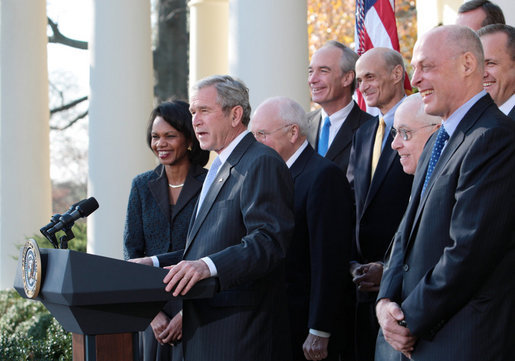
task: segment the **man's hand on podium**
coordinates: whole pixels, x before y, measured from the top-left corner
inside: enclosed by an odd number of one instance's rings
[[[163,282],[169,284],[164,288],[168,293],[176,286],[173,294],[176,298],[179,294],[184,296],[198,281],[205,279],[211,276],[209,268],[205,262],[201,260],[197,260],[195,261],[180,261],[177,265],[166,267],[170,270],[163,280]]]

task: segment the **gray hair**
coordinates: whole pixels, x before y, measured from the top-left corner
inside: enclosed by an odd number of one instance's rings
[[[326,42],[322,48],[334,47],[339,49],[343,52],[340,61],[340,68],[343,75],[351,70],[354,74],[354,80],[351,86],[351,93],[354,93],[356,85],[355,66],[357,61],[359,57],[353,50],[346,46],[342,43],[334,40],[329,40],[331,41]]]
[[[308,124],[307,117],[306,113],[300,104],[292,99],[287,97],[281,96],[269,98],[260,104],[258,108],[263,106],[268,105],[274,106],[277,111],[278,118],[280,118],[284,125],[294,124],[298,125],[301,134],[306,136],[308,131]]]
[[[215,75],[201,79],[192,88],[192,93],[198,92],[200,89],[211,86],[214,86],[217,91],[217,102],[221,107],[223,112],[227,114],[230,110],[236,106],[241,106],[243,109],[242,121],[243,125],[247,126],[250,120],[251,108],[249,100],[249,90],[243,82],[228,75]]]
[[[382,56],[385,63],[387,67],[390,72],[397,66],[401,66],[402,70],[402,81],[404,81],[405,74],[406,72],[405,68],[404,61],[401,54],[397,51],[392,49],[386,48],[385,49],[382,53]]]

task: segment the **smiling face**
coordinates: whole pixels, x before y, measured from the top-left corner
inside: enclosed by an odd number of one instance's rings
[[[189,146],[184,135],[173,127],[160,116],[157,116],[153,122],[151,134],[151,147],[154,153],[162,165],[171,166],[182,164],[190,161],[187,155],[187,147]]]
[[[503,32],[497,32],[484,35],[480,38],[482,43],[485,55],[485,63],[484,80],[483,84],[484,88],[491,96],[496,104],[500,106],[506,102],[515,92],[515,63],[508,52],[507,46],[508,36]]]
[[[413,54],[412,63],[414,71],[412,79],[412,85],[418,88],[425,104],[425,112],[432,115],[436,115],[446,119],[461,105],[458,94],[463,93],[461,89],[463,87],[462,80],[459,74],[458,60],[453,51],[449,50],[448,46],[443,47],[439,45],[443,44],[444,38],[440,32],[431,36],[422,37],[415,46]]]
[[[440,118],[429,116],[426,114],[420,114],[422,102],[418,100],[409,99],[406,103],[401,104],[395,113],[394,123],[393,127],[398,131],[392,142],[391,147],[398,152],[403,171],[408,174],[414,174],[421,154],[426,143],[431,134],[438,128],[441,122]],[[402,136],[402,130],[408,131],[408,140],[404,140]]]
[[[193,127],[201,148],[204,150],[211,150],[219,153],[228,146],[233,139],[240,133],[235,133],[235,127],[233,127],[234,109],[226,113],[222,109],[221,105],[217,103],[217,91],[214,85],[199,89],[196,93],[192,95],[190,105],[190,111],[192,114]]]
[[[342,71],[340,65],[342,57],[342,50],[333,46],[328,46],[317,50],[313,55],[308,70],[308,83],[310,88],[312,100],[321,105],[326,112],[330,115],[347,105],[350,100],[350,82]]]
[[[399,93],[399,83],[402,79],[402,71],[399,79],[398,67],[392,68],[386,64],[382,55],[383,50],[379,49],[371,49],[360,58],[356,64],[356,71],[357,85],[365,100],[368,107],[378,107],[382,114],[386,114],[403,96],[402,85]]]

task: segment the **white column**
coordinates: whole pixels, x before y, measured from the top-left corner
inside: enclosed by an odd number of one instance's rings
[[[39,228],[48,223],[51,215],[51,190],[49,170],[49,120],[48,93],[46,15],[46,0],[27,1],[13,0],[0,0],[0,7],[0,289],[12,287],[17,261],[11,258],[19,256],[18,246],[23,246],[27,238],[39,233]]]
[[[217,74],[226,74],[228,71],[228,46],[229,0],[193,0],[188,3],[190,10],[190,67],[189,80],[190,86],[206,76]]]
[[[96,198],[100,205],[99,209],[88,217],[88,252],[118,258],[122,257],[124,223],[129,191],[132,178],[137,174],[152,168],[155,164],[153,155],[146,145],[146,128],[148,117],[152,108],[153,90],[150,12],[150,0],[93,0],[93,32],[90,44],[91,57],[90,76],[89,149],[89,169],[88,194]]]
[[[262,0],[258,1],[238,0],[231,0],[230,5],[229,44],[229,54],[230,74],[234,75],[244,81],[250,90],[251,105],[254,108],[265,99],[272,96],[287,96],[295,100],[305,107],[307,111],[309,107],[309,94],[307,82],[307,68],[309,64],[307,25],[307,1],[291,0]]]

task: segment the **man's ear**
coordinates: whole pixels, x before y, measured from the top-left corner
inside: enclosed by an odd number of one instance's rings
[[[460,59],[462,68],[465,76],[467,76],[475,72],[478,66],[478,63],[476,57],[470,52],[464,52],[466,53],[462,54]]]
[[[396,65],[393,69],[391,75],[392,75],[392,79],[394,82],[395,83],[402,82],[403,77],[404,73],[403,67],[400,65]]]
[[[355,73],[352,69],[351,71],[346,72],[343,77],[343,84],[341,84],[345,87],[349,87],[355,80]]]
[[[289,131],[288,131],[290,135],[289,137],[290,143],[294,144],[297,141],[300,136],[300,129],[298,125],[299,124],[292,124],[290,127]]]
[[[243,112],[243,108],[239,105],[235,106],[231,109],[230,118],[231,116],[231,123],[232,127],[237,127],[242,120]]]

